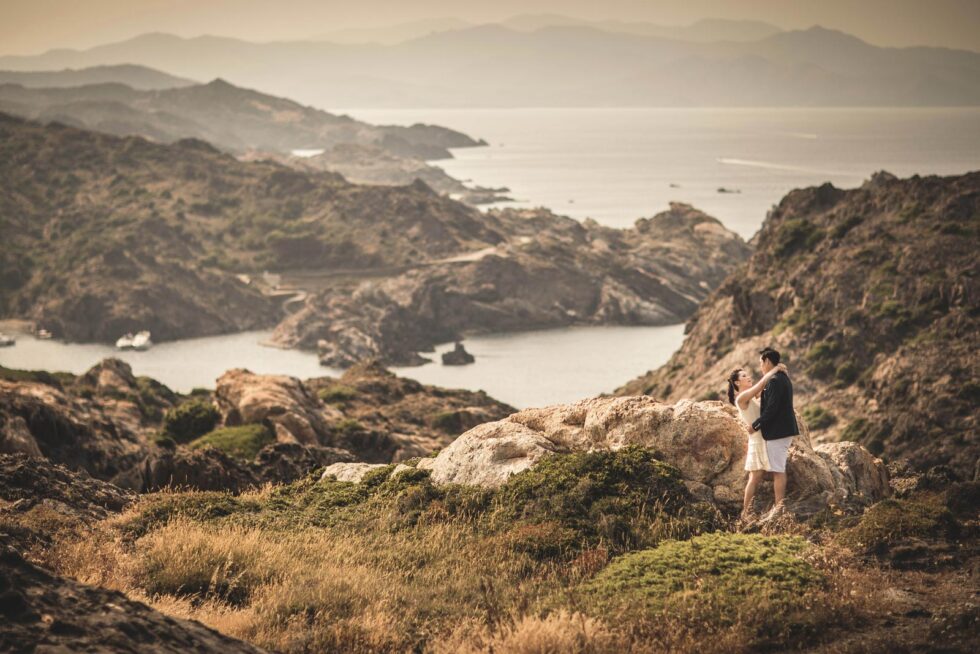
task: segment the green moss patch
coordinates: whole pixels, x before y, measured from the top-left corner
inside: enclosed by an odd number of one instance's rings
[[[220,450],[232,457],[247,461],[252,460],[265,445],[275,442],[275,437],[267,427],[261,424],[251,424],[241,426],[221,428],[210,432],[191,442],[189,446],[193,449],[201,449],[207,447],[212,447]]]
[[[801,556],[809,546],[802,538],[784,536],[770,537],[751,534],[715,533],[698,536],[686,541],[667,541],[655,548],[627,554],[614,561],[581,588],[602,612],[625,612],[657,613],[668,608],[676,601],[692,601],[713,606],[723,615],[733,619],[743,605],[776,602],[795,606],[807,590],[821,586],[823,576]]]

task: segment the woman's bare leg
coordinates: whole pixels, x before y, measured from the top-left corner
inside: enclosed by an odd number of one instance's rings
[[[762,479],[765,471],[759,470],[754,470],[749,472],[749,478],[744,491],[743,508],[742,516],[744,516],[748,514],[751,508],[755,493],[758,485]]]

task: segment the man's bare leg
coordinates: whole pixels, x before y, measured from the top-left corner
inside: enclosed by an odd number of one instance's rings
[[[749,472],[749,478],[744,491],[743,508],[742,514],[743,518],[747,516],[751,510],[752,504],[756,490],[764,475],[764,471],[760,470],[755,470]]]
[[[785,497],[785,493],[787,485],[787,476],[785,472],[782,473],[774,472],[773,477],[774,499],[775,497],[774,507],[782,505]]]

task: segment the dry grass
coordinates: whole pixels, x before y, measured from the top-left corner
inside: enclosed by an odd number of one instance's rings
[[[797,605],[805,625],[781,625],[778,611],[784,606],[761,593],[733,607],[732,598],[690,587],[664,591],[663,603],[643,612],[614,611],[582,589],[639,542],[642,548],[656,547],[665,537],[691,538],[699,512],[686,512],[678,501],[671,511],[628,486],[609,486],[619,495],[600,524],[621,524],[607,533],[575,515],[574,503],[539,497],[542,506],[564,506],[569,518],[557,520],[499,505],[499,499],[451,489],[436,490],[423,475],[393,483],[372,480],[367,488],[348,484],[316,485],[303,482],[287,488],[271,488],[237,497],[198,493],[160,493],[148,497],[82,539],[61,539],[46,552],[46,563],[63,574],[122,591],[172,615],[197,620],[230,635],[270,649],[292,653],[331,651],[356,652],[687,652],[705,654],[790,645],[827,623],[845,620],[854,602],[839,562],[806,555],[825,582],[803,589]],[[562,475],[542,483],[539,493],[582,492],[581,483],[563,486],[567,470],[555,468]],[[709,515],[704,524],[711,530],[719,524]],[[753,574],[767,576],[766,570],[756,565]],[[620,498],[636,496],[636,506]]]

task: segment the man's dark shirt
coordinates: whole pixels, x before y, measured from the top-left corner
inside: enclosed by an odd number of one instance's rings
[[[792,436],[798,435],[799,431],[793,405],[793,387],[789,378],[784,372],[779,372],[770,379],[763,391],[761,396],[760,417],[753,422],[752,428],[761,432],[764,440],[775,440]]]

